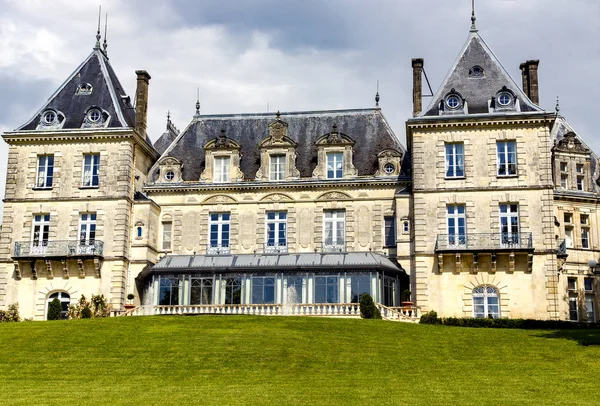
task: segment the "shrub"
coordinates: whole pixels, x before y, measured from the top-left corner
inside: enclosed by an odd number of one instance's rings
[[[89,307],[83,307],[81,311],[81,318],[84,319],[92,318],[92,312]]]
[[[110,311],[110,307],[107,303],[104,295],[92,295],[90,305],[90,309],[92,312],[93,317],[107,317]]]
[[[61,319],[62,306],[60,300],[56,298],[50,302],[48,309],[47,319],[50,320],[57,320]]]
[[[441,324],[441,319],[438,319],[437,314],[434,310],[431,311],[422,315],[419,322],[421,324]]]
[[[371,319],[381,319],[381,315],[374,302],[371,296],[365,293],[361,295],[360,300],[360,313],[362,318]]]
[[[18,303],[15,303],[8,306],[7,310],[0,310],[0,322],[19,322],[20,320],[19,312],[18,307]]]
[[[512,319],[506,318],[460,318],[454,317],[438,318],[436,312],[431,311],[421,316],[420,324],[441,324],[449,326],[483,328],[502,328],[525,329],[593,329],[600,328],[600,323],[581,323],[559,320]]]
[[[102,317],[108,317],[110,310],[110,306],[106,302],[104,295],[92,295],[89,303],[83,295],[82,295],[77,304],[69,306],[68,315],[69,319],[91,318]]]

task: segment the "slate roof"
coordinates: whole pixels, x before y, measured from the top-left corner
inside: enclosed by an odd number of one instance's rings
[[[260,272],[268,271],[285,272],[304,271],[329,272],[333,269],[352,271],[369,270],[378,270],[395,273],[402,272],[400,268],[382,254],[370,252],[346,252],[344,253],[320,253],[254,254],[220,255],[169,255],[164,257],[152,267],[145,270],[138,275],[137,279],[143,279],[153,273],[209,272],[242,272],[253,271]]]
[[[179,132],[169,119],[167,122],[166,130],[153,145],[155,149],[159,154],[163,154],[165,151],[177,137],[179,134]]]
[[[480,114],[489,112],[488,102],[500,90],[505,86],[514,93],[519,101],[521,112],[543,111],[531,101],[514,81],[476,30],[472,29],[466,42],[449,72],[428,107],[418,117],[433,116],[439,116],[440,112],[439,107],[440,103],[453,88],[462,95],[468,104],[468,114]],[[469,77],[469,72],[475,65],[484,68],[484,77]]]
[[[95,48],[85,60],[68,78],[29,121],[16,130],[35,130],[40,122],[42,112],[48,109],[56,109],[65,115],[65,122],[61,129],[81,129],[87,110],[94,105],[110,113],[108,128],[133,128],[135,124],[135,111],[107,58],[100,49]],[[92,90],[90,94],[76,94],[78,86],[86,83],[92,84]]]
[[[310,177],[317,164],[317,148],[315,144],[318,138],[332,131],[332,127],[336,123],[338,131],[347,135],[355,141],[353,163],[357,170],[358,175],[373,175],[378,169],[377,154],[386,149],[395,149],[406,156],[405,150],[389,126],[379,108],[362,109],[298,112],[281,112],[281,120],[289,124],[287,136],[298,143],[296,165],[302,177]],[[209,140],[217,138],[222,128],[226,130],[227,137],[240,144],[242,156],[240,166],[245,178],[253,180],[260,166],[260,153],[258,144],[269,135],[268,126],[276,117],[276,113],[261,113],[255,114],[221,115],[197,115],[160,157],[175,157],[184,163],[183,181],[198,181],[205,165],[205,155],[203,147]],[[163,148],[170,136],[164,134],[155,144],[155,148]],[[408,160],[404,159],[404,168]],[[158,168],[153,175],[156,176]]]

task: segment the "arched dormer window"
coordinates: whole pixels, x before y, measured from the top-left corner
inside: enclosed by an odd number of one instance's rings
[[[204,146],[205,154],[205,168],[200,177],[200,180],[215,183],[222,183],[237,182],[243,180],[243,174],[240,168],[241,147],[238,143],[227,136],[225,129],[222,129],[219,136],[209,141]]]
[[[110,114],[106,111],[96,106],[91,106],[86,110],[83,122],[81,128],[105,128],[108,126],[110,119]]]
[[[43,111],[40,117],[40,121],[37,127],[38,130],[53,130],[62,128],[64,124],[66,116],[61,112],[52,108],[50,108]]]
[[[353,164],[353,149],[354,141],[348,136],[338,131],[336,124],[333,124],[331,132],[322,136],[316,141],[318,162],[316,167],[313,171],[313,177],[321,179],[337,179],[353,177],[357,175],[357,171]]]
[[[444,97],[440,102],[439,111],[441,115],[456,114],[468,114],[467,104],[465,99],[459,92],[452,88]]]
[[[490,111],[520,111],[519,103],[514,92],[510,89],[505,86],[503,86],[492,98],[490,102]]]
[[[267,181],[280,181],[294,179],[298,179],[300,175],[295,163],[297,143],[288,136],[288,124],[282,120],[279,112],[277,112],[276,119],[270,123],[268,127],[269,135],[259,143],[261,165],[256,174],[256,180]]]

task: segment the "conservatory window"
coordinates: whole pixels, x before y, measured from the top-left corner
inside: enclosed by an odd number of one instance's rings
[[[252,304],[271,304],[275,303],[275,277],[257,277],[252,279]]]

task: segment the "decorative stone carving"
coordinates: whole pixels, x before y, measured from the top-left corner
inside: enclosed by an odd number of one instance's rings
[[[229,196],[223,195],[215,195],[217,196],[212,196],[208,198],[203,201],[204,204],[216,204],[231,203],[235,203],[236,201],[235,199]]]
[[[63,271],[63,278],[68,279],[70,275],[69,276],[69,272],[67,262],[66,260],[62,260],[61,263]]]
[[[590,154],[591,151],[583,145],[581,141],[574,132],[570,131],[564,135],[563,139],[556,143],[553,149],[555,151],[571,153]]]
[[[209,141],[204,145],[205,154],[205,168],[202,172],[200,178],[201,181],[220,183],[235,182],[243,180],[244,176],[240,168],[241,148],[239,144],[225,135],[225,131],[223,128],[220,135],[216,138]],[[229,158],[229,175],[227,181],[216,180],[214,174],[215,158]]]
[[[378,154],[378,169],[375,174],[375,176],[398,176],[400,173],[403,155],[402,153],[394,149],[386,149]]]
[[[84,278],[85,276],[84,261],[80,259],[78,259],[77,262],[79,270],[79,276],[80,278]]]
[[[173,157],[164,157],[159,163],[159,176],[157,182],[164,182],[173,183],[182,182],[182,173],[184,166],[182,162],[177,159]]]
[[[14,269],[15,277],[18,281],[19,280],[22,278],[22,275],[19,263],[18,261],[14,261],[13,263],[14,265]]]
[[[34,260],[30,261],[30,266],[32,274],[32,279],[36,280],[37,279],[37,275],[36,266],[35,267],[36,262],[37,261]]]
[[[50,260],[45,260],[45,263],[48,276],[48,279],[53,279],[54,275],[53,274],[52,265],[52,261]]]
[[[333,201],[346,200],[351,199],[351,197],[345,193],[341,192],[327,192],[318,197],[317,200],[322,201]]]
[[[275,202],[288,201],[292,201],[294,200],[290,197],[284,194],[277,193],[273,193],[266,196],[261,199],[261,201],[268,202]]]
[[[282,181],[283,180],[298,179],[300,174],[296,166],[296,153],[297,143],[287,136],[288,124],[281,120],[279,111],[275,120],[269,124],[269,136],[262,140],[259,144],[261,165],[256,174],[256,179],[261,181],[276,180]],[[270,162],[272,156],[285,156],[284,163],[283,177],[274,179],[270,172],[271,167]]]
[[[313,177],[320,179],[324,179],[327,178],[327,153],[343,153],[343,161],[342,178],[349,178],[357,176],[357,171],[353,164],[353,149],[354,141],[348,136],[338,131],[336,123],[334,124],[331,132],[322,136],[316,141],[318,162],[317,165],[313,171]]]

